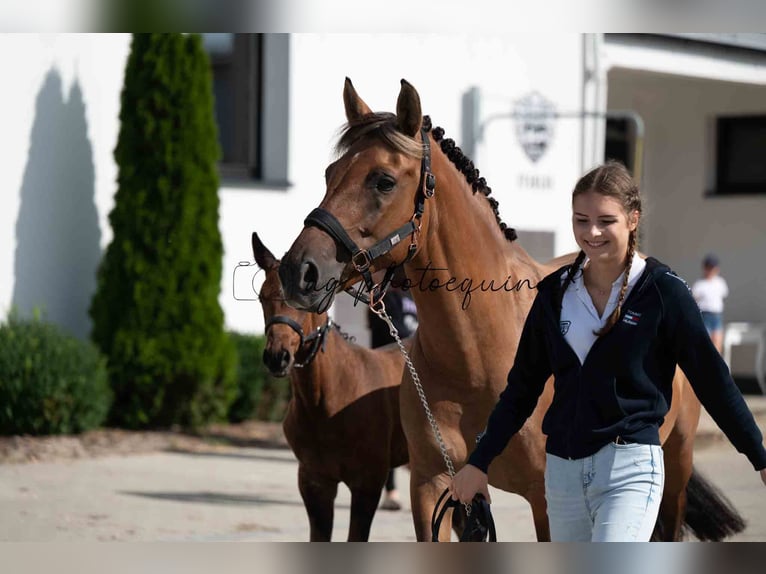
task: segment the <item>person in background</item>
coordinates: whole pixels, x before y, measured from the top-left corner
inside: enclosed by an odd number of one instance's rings
[[[506,386],[489,417],[487,425],[466,465],[453,477],[449,487],[453,499],[469,504],[478,492],[489,498],[487,469],[534,410],[549,377],[554,375],[554,395],[541,427],[546,436],[545,493],[552,541],[649,541],[657,519],[666,475],[659,429],[672,404],[672,379],[679,364],[702,404],[740,453],[745,454],[766,485],[766,453],[762,434],[722,358],[712,343],[687,284],[657,259],[639,254],[637,231],[643,207],[638,188],[624,165],[610,161],[582,176],[572,192],[572,229],[580,251],[573,264],[564,266],[541,281],[524,326]]]
[[[409,293],[401,289],[401,282],[395,278],[383,299],[383,302],[387,312],[402,339],[411,336],[417,327],[417,311],[414,301]],[[371,348],[377,348],[394,342],[386,322],[379,317],[375,313],[368,309],[368,324],[371,331]],[[380,506],[381,509],[395,511],[401,509],[400,497],[395,480],[395,469],[390,469],[384,491],[384,496]]]
[[[728,296],[729,290],[725,280],[720,274],[720,267],[718,257],[711,253],[705,256],[702,262],[703,278],[696,281],[692,287],[692,293],[701,311],[704,324],[717,350],[721,353],[723,344],[723,319],[724,299]]]

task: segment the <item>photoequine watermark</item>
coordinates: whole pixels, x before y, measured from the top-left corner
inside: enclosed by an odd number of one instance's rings
[[[515,280],[510,274],[501,281],[483,279],[477,282],[473,277],[460,279],[454,276],[435,276],[449,270],[445,267],[433,267],[430,261],[426,266],[417,268],[413,280],[407,277],[400,281],[392,281],[392,286],[406,290],[418,290],[422,292],[433,292],[443,289],[449,292],[462,292],[461,309],[466,310],[470,306],[473,295],[478,292],[503,293],[518,292],[525,288],[532,290],[537,289],[528,278]],[[258,283],[264,278],[260,273],[261,269],[254,263],[242,261],[235,268],[233,278],[233,294],[235,299],[241,301],[258,301],[259,290]],[[332,278],[321,285],[310,283],[308,287],[312,291],[325,293],[320,306],[324,307],[339,289],[342,285],[338,279]],[[363,280],[351,288],[355,306],[368,293],[368,289]]]

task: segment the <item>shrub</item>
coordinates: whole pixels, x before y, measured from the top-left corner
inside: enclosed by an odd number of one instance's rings
[[[115,396],[110,422],[131,428],[179,425],[194,427],[225,418],[235,392],[235,351],[223,328],[223,314],[218,301],[221,280],[223,249],[218,224],[219,209],[217,164],[219,153],[213,107],[210,65],[198,34],[134,34],[126,69],[120,115],[121,127],[114,155],[119,169],[115,205],[109,217],[114,235],[98,271],[98,285],[90,309],[93,320],[93,339],[108,358],[109,377]]]
[[[0,326],[0,434],[30,434],[34,435],[76,433],[98,427],[105,420],[112,398],[107,379],[106,362],[92,343],[84,342],[62,332],[57,326],[37,319],[23,320],[12,314],[6,323]]]
[[[261,360],[266,340],[264,336],[258,336],[235,333],[229,333],[236,346],[238,355],[237,380],[237,396],[229,410],[229,421],[234,422],[240,422],[251,419],[269,421],[281,421],[284,417],[291,390],[288,378],[280,379],[271,376]]]

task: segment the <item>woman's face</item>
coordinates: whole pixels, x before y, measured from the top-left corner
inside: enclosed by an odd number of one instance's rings
[[[637,227],[639,215],[637,211],[627,215],[620,202],[615,198],[593,191],[589,191],[578,195],[573,200],[573,211],[572,220],[574,236],[578,245],[594,263],[620,265],[624,264],[627,252],[629,235]]]

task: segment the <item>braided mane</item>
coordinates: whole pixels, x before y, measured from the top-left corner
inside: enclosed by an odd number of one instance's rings
[[[474,165],[472,160],[465,155],[459,146],[450,138],[443,139],[445,133],[444,129],[438,126],[432,129],[431,117],[426,115],[423,119],[423,127],[426,131],[430,131],[433,137],[450,160],[465,177],[467,181],[471,186],[474,194],[480,191],[486,198],[492,209],[499,226],[507,240],[511,242],[517,240],[517,233],[515,229],[507,226],[501,219],[499,212],[499,203],[496,199],[489,197],[492,190],[487,184],[486,179],[480,176],[479,171]]]

